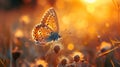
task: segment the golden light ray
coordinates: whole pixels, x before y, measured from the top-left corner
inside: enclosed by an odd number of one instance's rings
[[[59,19],[61,23],[60,24],[60,31],[64,31],[65,29],[69,29],[73,31],[76,31],[72,33],[74,34],[80,38],[84,37],[84,35],[85,37],[87,33],[89,37],[90,35],[90,39],[91,37],[94,38],[96,34],[96,33],[105,27],[101,27],[103,26],[107,26],[105,28],[109,28],[111,26],[109,25],[113,23],[112,22],[111,20],[110,22],[108,21],[112,19],[113,21],[116,16],[115,12],[117,11],[113,9],[115,8],[114,7],[113,4],[111,0],[104,0],[106,1],[100,0],[74,0],[76,1],[71,0],[67,0],[66,2],[65,0],[66,4],[64,4],[64,0],[63,3],[61,5],[64,7],[60,8],[59,7],[57,4],[57,8],[59,8],[58,14],[60,13],[59,17],[62,19]],[[71,8],[63,8],[66,6],[64,5],[69,6],[71,6]],[[56,3],[58,4],[58,3],[62,1],[58,0]]]

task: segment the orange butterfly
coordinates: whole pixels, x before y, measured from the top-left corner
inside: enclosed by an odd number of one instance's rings
[[[57,16],[55,10],[53,8],[49,8],[45,13],[42,18],[40,22],[40,24],[36,25],[33,29],[32,33],[34,34],[32,34],[34,41],[35,39],[35,42],[40,44],[44,44],[48,42],[58,40],[59,37],[60,39],[60,35],[58,34],[59,32],[59,28]]]

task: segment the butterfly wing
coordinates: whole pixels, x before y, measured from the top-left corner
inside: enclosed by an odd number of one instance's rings
[[[46,39],[50,36],[52,32],[58,32],[58,27],[59,29],[58,25],[58,21],[56,15],[56,14],[53,8],[51,8],[47,10],[43,16],[41,20],[39,25],[36,25],[34,29],[33,28],[33,32],[32,36],[33,34],[33,39],[38,42],[46,42]]]
[[[47,26],[54,32],[59,32],[59,28],[57,16],[55,10],[52,8],[51,8],[47,10],[44,15],[41,21],[41,23],[45,24]]]
[[[53,32],[45,26],[42,26],[42,23],[41,25],[37,25],[33,30],[33,39],[36,41],[41,42],[45,42],[45,40],[50,34],[48,33]]]

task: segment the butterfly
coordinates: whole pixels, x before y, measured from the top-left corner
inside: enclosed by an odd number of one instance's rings
[[[60,36],[58,33],[59,33],[59,28],[57,16],[55,10],[53,8],[49,8],[44,14],[40,22],[40,24],[38,24],[33,28],[32,35],[33,38],[37,44],[45,44],[45,43],[57,40],[61,37]]]

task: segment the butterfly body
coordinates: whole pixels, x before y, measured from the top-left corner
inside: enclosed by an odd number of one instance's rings
[[[60,37],[59,33],[58,35],[59,31],[59,27],[57,18],[55,10],[52,8],[51,8],[47,10],[43,16],[40,22],[40,24],[36,25],[33,29],[33,33],[32,31],[33,35],[32,33],[33,38],[37,44],[38,43],[41,44],[46,43],[52,41],[58,40]]]
[[[54,41],[59,39],[60,37],[60,35],[56,32],[51,32],[51,34],[47,39],[48,42],[53,40]]]

